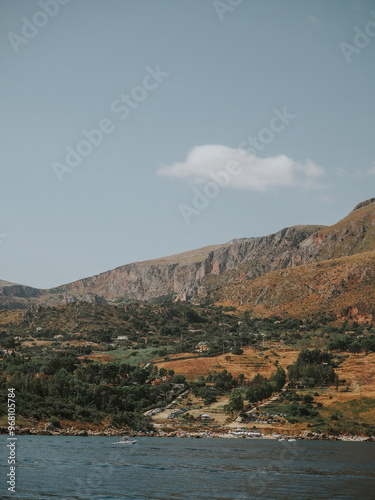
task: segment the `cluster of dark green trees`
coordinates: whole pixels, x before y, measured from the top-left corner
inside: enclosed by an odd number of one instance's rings
[[[225,407],[225,411],[233,415],[242,411],[244,408],[245,399],[252,403],[258,402],[268,398],[274,393],[280,391],[286,383],[286,374],[282,367],[278,367],[275,373],[272,374],[270,379],[265,378],[258,373],[250,382],[243,382],[243,387],[233,390],[228,403]],[[240,415],[244,418],[246,418],[246,413]]]
[[[286,382],[286,374],[282,367],[278,367],[275,373],[268,379],[258,374],[250,381],[246,380],[244,374],[239,374],[237,378],[225,369],[221,372],[208,373],[207,378],[200,377],[199,382],[190,384],[192,392],[196,397],[200,397],[204,400],[204,404],[208,405],[216,401],[219,395],[231,393],[230,400],[226,408],[227,413],[233,413],[243,410],[245,399],[253,403],[269,398],[275,392],[279,392]]]
[[[254,403],[261,401],[268,398],[275,392],[280,391],[286,382],[286,375],[284,370],[282,367],[278,367],[275,373],[272,374],[270,380],[267,379],[261,375],[257,374],[250,383],[245,392],[246,398],[249,402]]]
[[[287,392],[281,396],[281,400],[287,401],[291,401],[291,404],[285,410],[288,415],[288,420],[293,423],[299,420],[297,419],[302,419],[319,417],[319,412],[317,408],[323,406],[319,403],[314,409],[313,405],[314,401],[314,396],[311,394],[306,394],[302,396],[295,392]]]
[[[296,362],[288,367],[288,376],[289,380],[299,382],[306,387],[312,387],[322,385],[329,385],[335,381],[334,363],[332,359],[332,354],[328,352],[324,352],[318,349],[311,350],[303,349],[299,354]]]
[[[370,352],[375,352],[375,337],[372,335],[368,337],[359,340],[356,338],[354,339],[347,335],[343,335],[339,336],[335,336],[332,340],[328,341],[327,346],[328,349],[334,351],[346,351],[351,353]]]
[[[338,381],[334,368],[335,364],[332,359],[332,354],[318,349],[311,350],[305,349],[299,353],[296,362],[288,367],[288,377],[291,384],[298,383],[306,387],[310,387],[322,385],[328,385]],[[273,393],[278,392],[285,386],[287,379],[286,373],[282,367],[278,367],[275,373],[268,379],[258,374],[253,378],[251,382],[244,382],[245,388],[232,390],[231,398],[225,410],[229,413],[235,413],[243,409],[245,400],[247,400],[251,403],[255,403],[271,397]],[[287,412],[294,417],[314,417],[319,415],[318,411],[311,406],[314,399],[312,395],[306,395],[303,400],[304,405],[299,405],[296,398]],[[281,399],[292,397],[296,397],[294,393],[285,392]]]
[[[234,377],[225,369],[221,372],[208,373],[207,377],[200,376],[198,382],[189,384],[195,397],[200,397],[204,400],[204,404],[208,405],[217,401],[217,396],[228,393],[243,382],[244,377],[241,373],[238,378]],[[207,387],[206,383],[209,384]]]
[[[7,400],[7,387],[14,387],[17,395],[17,414],[27,418],[43,419],[52,417],[64,419],[75,419],[99,423],[106,417],[110,416],[113,424],[146,430],[152,428],[150,419],[143,416],[143,412],[149,408],[164,405],[178,395],[183,389],[184,377],[177,375],[171,381],[153,387],[151,380],[159,375],[156,367],[151,365],[147,368],[139,368],[133,365],[114,363],[102,364],[94,363],[82,364],[70,355],[56,354],[52,358],[40,361],[25,359],[18,356],[7,356],[0,364],[1,377],[0,386],[1,410],[5,415]]]

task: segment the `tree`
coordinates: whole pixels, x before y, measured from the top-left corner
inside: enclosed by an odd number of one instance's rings
[[[140,384],[141,384],[145,383],[146,379],[147,379],[149,374],[148,374],[147,370],[137,368],[132,372],[131,377],[132,381],[136,382]]]
[[[186,378],[185,376],[181,374],[178,374],[174,376],[173,381],[176,384],[184,384],[186,382]]]
[[[202,317],[195,311],[192,309],[188,309],[185,314],[185,316],[188,322],[191,323],[200,323],[204,321]]]
[[[361,352],[362,348],[360,343],[356,341],[349,346],[349,352],[352,353],[357,354]]]
[[[114,384],[118,375],[118,373],[119,365],[114,363],[108,363],[102,365],[101,374],[102,380],[108,383]]]
[[[303,399],[302,397],[304,403],[312,403],[314,401],[314,397],[310,394],[307,394],[303,396]]]
[[[160,394],[164,396],[164,402],[166,403],[167,396],[171,390],[172,389],[172,385],[169,383],[163,383],[158,386],[157,389]]]
[[[375,352],[375,340],[367,338],[368,339],[363,339],[361,343],[363,351],[364,349],[366,353],[371,352]]]
[[[111,338],[110,334],[106,332],[103,332],[99,334],[98,339],[100,343],[102,343],[107,344],[111,342]]]
[[[273,373],[271,377],[271,382],[273,382],[276,390],[281,390],[281,389],[285,384],[286,380],[286,376],[285,372],[283,368],[279,366],[276,371],[276,373]]]
[[[11,349],[15,347],[15,341],[13,337],[11,336],[7,336],[1,339],[1,346],[5,349]]]
[[[237,389],[234,389],[231,394],[229,401],[229,402],[224,408],[227,413],[233,414],[238,413],[242,411],[244,407],[244,397],[241,391]]]

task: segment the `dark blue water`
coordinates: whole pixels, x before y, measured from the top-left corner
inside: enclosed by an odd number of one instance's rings
[[[91,437],[18,436],[17,447],[16,494],[7,492],[6,475],[9,471],[7,463],[7,438],[2,435],[0,498],[39,499],[88,499],[92,500],[137,499],[187,500],[204,499],[316,499],[375,499],[375,443],[362,443],[307,441],[288,442],[242,439],[196,439],[138,438],[137,445],[126,447],[114,444],[117,438]]]

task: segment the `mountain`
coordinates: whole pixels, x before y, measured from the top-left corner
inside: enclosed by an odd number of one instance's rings
[[[133,300],[162,300],[168,298],[197,303],[204,299],[251,309],[260,314],[287,314],[300,316],[327,311],[342,317],[346,315],[357,316],[364,321],[374,317],[375,296],[374,285],[375,241],[375,197],[357,205],[350,214],[333,226],[293,226],[264,237],[236,239],[224,244],[211,246],[163,258],[129,264],[101,274],[47,290],[42,290],[0,281],[0,306],[4,308],[27,307],[33,304],[49,304],[56,305],[80,300],[88,302],[117,303]]]
[[[9,282],[0,280],[0,309],[9,309],[24,308],[29,306],[42,300],[45,295],[43,290]]]

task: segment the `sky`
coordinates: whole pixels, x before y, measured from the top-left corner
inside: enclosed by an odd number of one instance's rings
[[[45,289],[99,273],[132,262],[156,258],[238,238],[262,236],[296,224],[333,224],[348,214],[356,204],[375,195],[375,154],[374,149],[375,3],[370,0],[0,0],[0,54],[2,65],[0,100],[1,173],[0,196],[0,279]]]

